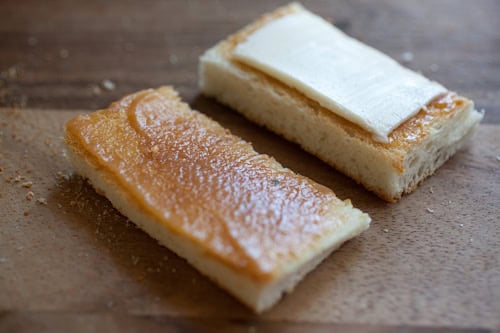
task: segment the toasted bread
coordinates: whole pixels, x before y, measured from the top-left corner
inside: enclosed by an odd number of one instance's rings
[[[306,10],[298,4],[290,4],[264,16],[235,34],[220,42],[201,56],[199,69],[200,73],[199,84],[204,94],[230,106],[251,120],[283,136],[355,180],[385,200],[391,202],[399,200],[403,194],[412,192],[425,178],[431,175],[470,138],[482,118],[482,114],[474,110],[474,103],[466,98],[451,92],[438,96],[413,116],[393,130],[388,138],[388,142],[380,142],[373,139],[371,133],[324,107],[295,88],[288,85],[270,75],[237,60],[233,56],[234,49],[253,33],[267,24],[284,16]]]
[[[346,201],[339,200],[331,190],[283,167],[271,157],[256,153],[250,144],[235,136],[212,120],[181,102],[176,92],[171,87],[163,87],[155,90],[151,89],[132,94],[113,104],[107,109],[76,117],[67,123],[65,138],[68,159],[79,174],[83,176],[121,212],[151,236],[176,253],[256,312],[264,311],[276,303],[284,292],[291,291],[298,281],[345,241],[359,234],[369,226],[370,218]]]

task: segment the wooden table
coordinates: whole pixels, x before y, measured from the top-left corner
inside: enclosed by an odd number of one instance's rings
[[[197,62],[200,54],[220,39],[283,2],[217,1],[4,1],[0,2],[0,212],[0,331],[137,331],[195,331],[204,328],[213,331],[325,331],[372,332],[489,331],[500,328],[500,21],[499,1],[304,1],[305,6],[331,20],[348,33],[400,60],[413,57],[406,65],[475,100],[478,109],[486,109],[486,115],[474,139],[413,194],[394,204],[385,203],[297,147],[253,124],[221,105],[200,95],[197,86]],[[373,217],[373,227],[332,255],[275,308],[261,316],[255,316],[180,259],[127,222],[71,170],[64,159],[60,139],[64,122],[79,111],[100,109],[126,93],[163,84],[173,84],[193,107],[207,114],[252,143],[258,151],[271,154],[288,167],[332,188],[342,198],[348,198]],[[35,195],[31,201],[25,198],[30,190]]]

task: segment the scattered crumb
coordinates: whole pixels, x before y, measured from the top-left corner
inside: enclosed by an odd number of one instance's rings
[[[31,181],[28,181],[21,184],[21,186],[25,188],[31,188],[33,184]]]
[[[38,43],[38,39],[36,37],[32,36],[30,36],[27,41],[28,43],[29,44],[27,45],[34,46]]]
[[[177,64],[178,62],[178,57],[174,54],[170,54],[169,57],[169,62],[172,64]]]
[[[496,160],[499,161],[500,161],[500,155],[498,156],[496,156]],[[0,168],[0,173],[1,171],[1,166]]]
[[[67,59],[69,56],[69,51],[66,49],[62,49],[59,51],[59,55],[61,59]]]
[[[114,90],[116,87],[115,83],[108,79],[101,81],[101,83],[102,87],[107,90],[110,91]]]
[[[460,227],[464,227],[464,224],[462,223],[459,224]]]
[[[427,212],[432,213],[434,213],[434,210],[428,207],[426,208]]]
[[[46,199],[42,197],[43,198],[38,198],[36,201],[37,203],[43,205],[47,205],[47,201]]]
[[[125,50],[129,52],[133,52],[135,49],[135,45],[132,43],[126,43],[125,46]]]
[[[63,171],[58,171],[56,174],[58,180],[63,180],[68,181],[70,177],[69,175],[62,172]]]
[[[100,87],[96,85],[95,84],[92,88],[92,93],[95,95],[100,95],[102,91]]]
[[[12,180],[17,183],[18,182],[19,182],[24,179],[24,177],[20,175],[18,175]]]
[[[15,66],[11,66],[13,67],[10,67],[7,71],[8,76],[10,79],[14,79],[17,78],[17,70]]]
[[[414,57],[413,53],[408,51],[405,52],[401,54],[401,58],[402,62],[407,63],[409,63],[413,61]]]
[[[389,229],[385,228],[384,227],[383,232],[388,233],[389,231]]]
[[[30,212],[28,211],[26,211],[22,214],[25,216],[29,216],[30,214]]]
[[[25,195],[26,200],[31,201],[34,197],[34,193],[31,191],[29,191],[26,195],[26,197]]]
[[[431,192],[429,193],[434,193],[433,188],[434,187],[430,187],[429,191]]]
[[[431,64],[430,69],[431,72],[434,73],[438,71],[439,69],[439,65],[435,64]]]

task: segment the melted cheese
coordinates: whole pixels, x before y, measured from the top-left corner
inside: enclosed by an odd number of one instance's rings
[[[324,107],[352,122],[357,124],[372,134],[375,140],[387,143],[389,134],[402,123],[409,119],[434,98],[446,92],[446,88],[402,66],[386,55],[346,35],[321,18],[304,10],[272,21],[252,34],[235,48],[233,55],[235,59],[264,72],[269,75],[298,90]]]

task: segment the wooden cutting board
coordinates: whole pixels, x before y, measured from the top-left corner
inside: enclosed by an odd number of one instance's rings
[[[7,319],[0,322],[0,331],[22,327],[28,323],[51,323],[63,331],[66,324],[81,320],[112,332],[123,329],[164,327],[193,331],[200,321],[214,330],[221,328],[255,331],[256,327],[268,332],[284,326],[292,331],[343,329],[350,332],[367,331],[398,331],[363,325],[467,327],[491,329],[500,326],[500,125],[481,125],[473,140],[415,192],[395,204],[385,203],[347,178],[292,144],[248,122],[236,114],[205,109],[202,97],[194,105],[254,145],[257,151],[270,154],[284,165],[333,189],[340,198],[351,198],[355,206],[369,213],[373,220],[370,230],[346,244],[327,259],[274,308],[261,316],[255,315],[188,265],[185,261],[158,244],[116,211],[106,199],[96,194],[92,188],[72,171],[64,158],[61,142],[63,124],[77,111],[25,110],[0,109],[0,311]],[[132,321],[125,314],[138,315]]]

